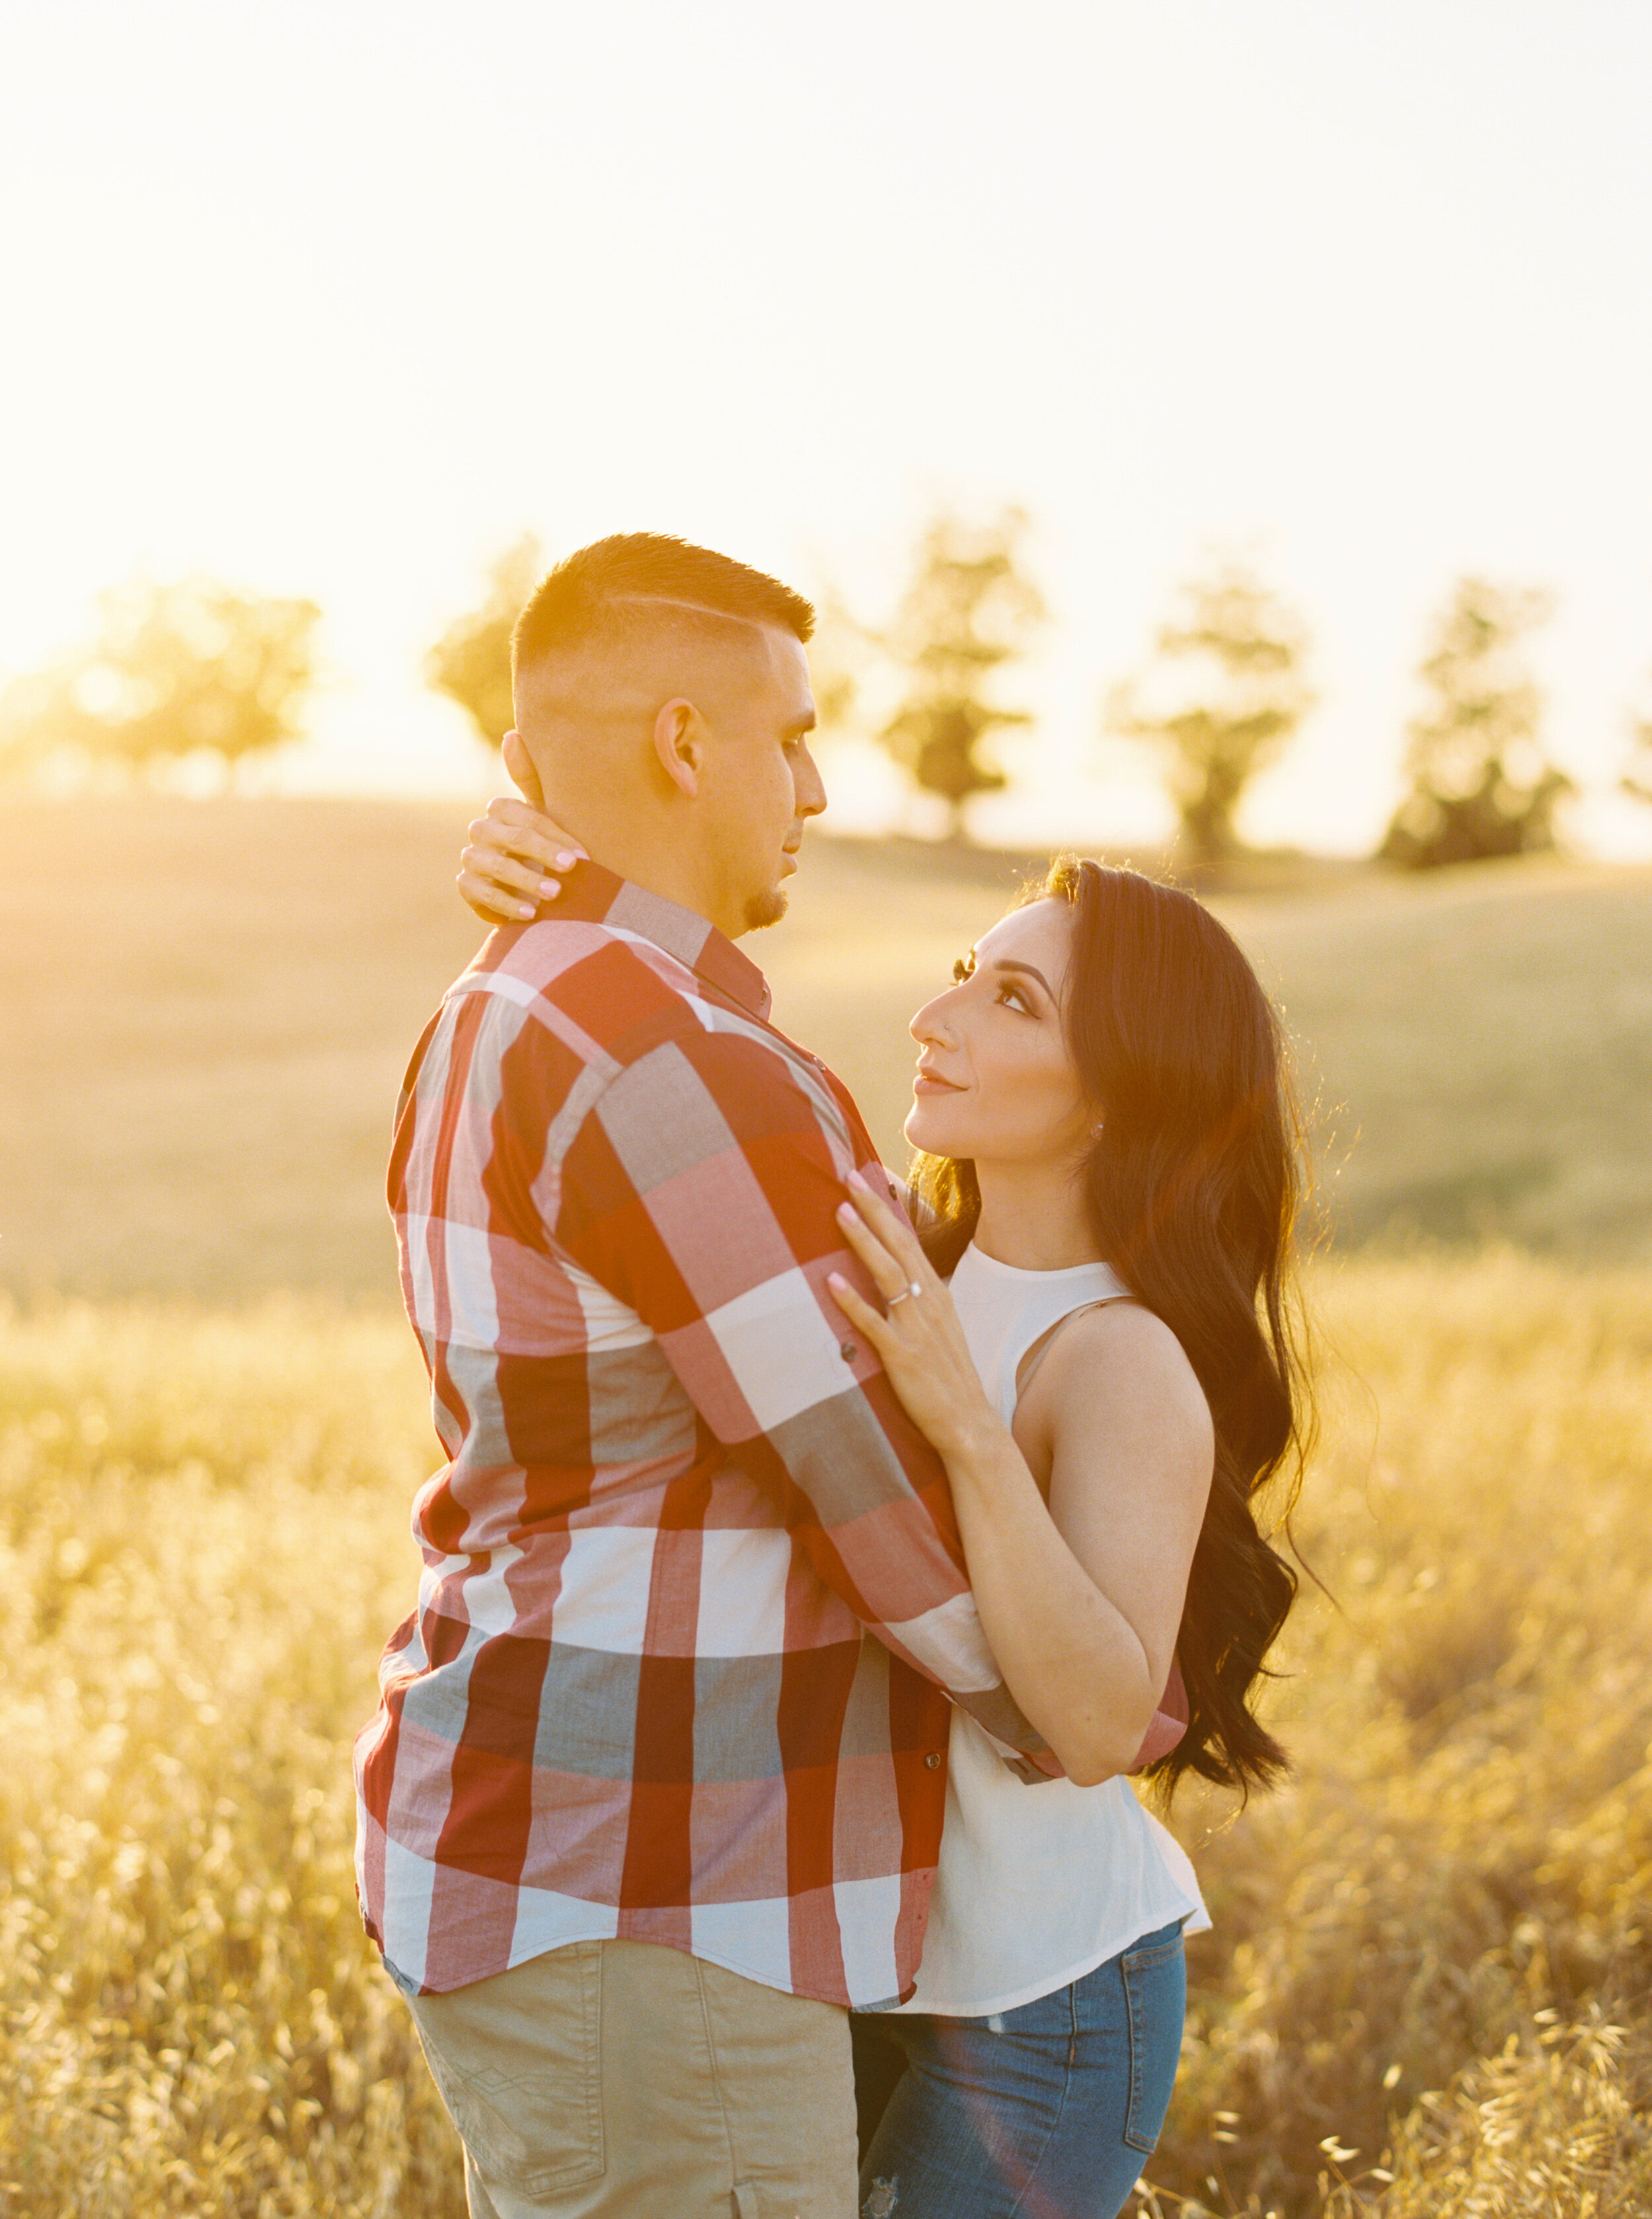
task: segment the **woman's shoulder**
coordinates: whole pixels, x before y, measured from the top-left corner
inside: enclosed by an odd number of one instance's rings
[[[1023,1382],[1022,1396],[1028,1420],[1051,1425],[1066,1413],[1084,1412],[1116,1425],[1127,1412],[1185,1433],[1194,1454],[1214,1439],[1209,1405],[1193,1367],[1175,1333],[1153,1312],[1135,1300],[1117,1299],[1084,1307],[1061,1321],[1040,1353],[1035,1369]]]

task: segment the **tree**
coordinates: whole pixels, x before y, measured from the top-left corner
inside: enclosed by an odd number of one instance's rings
[[[878,644],[877,637],[858,622],[835,587],[829,586],[815,595],[816,623],[808,647],[809,676],[822,732],[828,734],[851,727],[860,697],[865,668]]]
[[[1022,652],[1026,637],[1045,612],[1040,594],[1016,567],[1016,544],[1027,519],[1012,507],[991,523],[974,526],[944,511],[932,520],[921,543],[915,572],[889,631],[875,637],[904,674],[904,698],[876,737],[922,789],[945,799],[950,813],[949,837],[963,837],[965,804],[972,793],[999,789],[1007,782],[1003,770],[980,758],[980,745],[994,730],[1029,724],[1028,712],[997,705],[985,695],[998,668]]]
[[[1107,728],[1154,745],[1164,758],[1167,788],[1178,813],[1182,844],[1196,867],[1218,863],[1240,848],[1233,818],[1251,779],[1280,755],[1315,699],[1301,673],[1307,643],[1302,625],[1239,560],[1229,559],[1183,585],[1179,608],[1156,636],[1156,661],[1143,679],[1118,687],[1108,700]]]
[[[1632,754],[1628,765],[1619,780],[1620,790],[1632,799],[1652,805],[1652,715],[1631,718],[1630,728]]]
[[[1546,759],[1538,739],[1544,697],[1518,655],[1521,637],[1553,612],[1553,597],[1543,591],[1502,587],[1471,575],[1462,579],[1435,629],[1419,674],[1433,697],[1429,706],[1410,723],[1405,768],[1410,784],[1378,850],[1382,859],[1416,870],[1555,848],[1554,812],[1559,801],[1575,790],[1573,780]]]
[[[97,639],[39,672],[12,681],[0,704],[0,755],[22,768],[63,750],[95,762],[117,761],[141,771],[201,750],[219,755],[231,775],[245,756],[283,744],[297,736],[299,709],[315,677],[311,636],[321,612],[311,600],[259,597],[208,579],[194,578],[165,586],[139,579],[107,591],[99,599],[101,625]]]
[[[534,534],[525,533],[489,566],[488,593],[478,607],[456,619],[426,655],[424,667],[426,681],[465,709],[484,745],[497,749],[504,733],[514,724],[509,643],[516,619],[539,581],[543,568],[540,546]]]

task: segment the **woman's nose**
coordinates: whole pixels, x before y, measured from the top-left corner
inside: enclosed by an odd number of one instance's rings
[[[909,1029],[911,1035],[920,1045],[951,1043],[944,1005],[947,998],[943,995],[922,1006],[910,1022]]]

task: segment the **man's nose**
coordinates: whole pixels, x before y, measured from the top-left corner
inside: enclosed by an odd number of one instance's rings
[[[810,817],[823,812],[828,805],[828,798],[821,774],[810,750],[806,747],[801,750],[794,781],[794,804],[796,813],[799,817]]]

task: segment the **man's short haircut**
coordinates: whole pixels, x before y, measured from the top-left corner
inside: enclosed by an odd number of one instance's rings
[[[782,628],[806,643],[814,631],[814,609],[806,600],[778,581],[719,553],[665,535],[632,533],[609,536],[571,555],[557,564],[538,586],[517,619],[512,639],[512,674],[556,656],[624,638],[635,625],[678,612],[686,623],[721,620]]]

